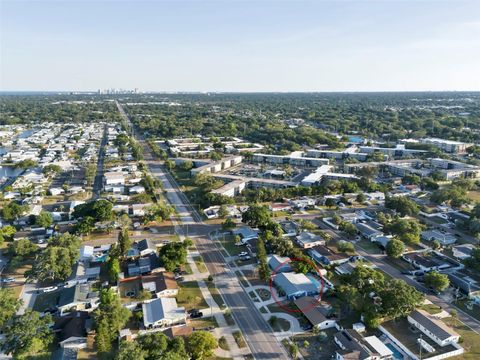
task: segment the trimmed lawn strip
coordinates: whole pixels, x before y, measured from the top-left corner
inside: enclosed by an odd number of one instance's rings
[[[229,351],[230,349],[226,340],[224,336],[223,336],[218,339],[218,341],[219,347],[224,350]]]
[[[220,293],[218,289],[214,286],[214,282],[211,282],[207,280],[205,282],[214,300],[221,309],[225,308],[226,306]]]
[[[235,321],[231,313],[231,311],[227,311],[224,313],[224,317],[226,321],[229,326],[233,326],[235,325]]]
[[[241,332],[239,331],[233,331],[232,334],[239,348],[243,348],[246,347],[246,343]]]
[[[201,256],[194,256],[193,259],[199,271],[202,273],[208,272],[208,270]]]
[[[429,313],[429,314],[434,315],[439,313],[443,310],[438,305],[432,304],[425,304],[421,306],[421,308]]]

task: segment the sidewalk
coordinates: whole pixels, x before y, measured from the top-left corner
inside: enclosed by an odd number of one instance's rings
[[[224,316],[223,312],[213,298],[209,290],[205,280],[209,275],[208,271],[203,273],[199,271],[193,258],[200,255],[197,251],[189,251],[187,257],[187,261],[192,270],[192,274],[185,276],[185,279],[197,281],[200,290],[205,300],[208,305],[208,309],[202,309],[205,317],[212,313],[219,327],[214,329],[213,331],[217,339],[224,336],[230,350],[224,350],[219,348],[214,352],[218,356],[228,358],[230,357],[236,360],[243,360],[245,355],[251,354],[248,347],[243,348],[239,348],[233,336],[233,331],[239,331],[236,325],[234,326],[229,326]]]

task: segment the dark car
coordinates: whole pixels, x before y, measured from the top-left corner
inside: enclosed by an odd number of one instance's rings
[[[190,318],[194,319],[195,318],[199,318],[203,317],[203,313],[199,311],[195,312],[190,314]]]

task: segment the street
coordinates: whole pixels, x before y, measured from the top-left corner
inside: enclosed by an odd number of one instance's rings
[[[101,191],[103,187],[103,170],[104,166],[105,148],[107,141],[107,127],[105,124],[104,128],[104,132],[100,146],[97,163],[97,168],[94,180],[92,191],[92,200],[99,199]]]
[[[276,339],[271,328],[263,318],[254,305],[252,300],[244,291],[238,279],[228,266],[220,250],[220,246],[216,240],[209,239],[208,234],[212,231],[211,227],[203,223],[199,215],[188,202],[185,196],[180,190],[174,179],[163,168],[160,162],[154,159],[149,148],[143,139],[137,135],[137,140],[142,142],[144,149],[144,158],[153,175],[161,181],[167,198],[177,211],[177,215],[182,227],[178,229],[179,235],[188,235],[194,242],[210,273],[215,276],[218,288],[226,304],[230,308],[235,319],[245,338],[255,359],[290,359],[283,346]],[[129,120],[120,104],[117,102],[118,109],[129,124]]]

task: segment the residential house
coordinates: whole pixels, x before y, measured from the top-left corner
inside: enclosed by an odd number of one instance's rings
[[[445,246],[449,245],[454,244],[457,240],[455,236],[449,233],[445,233],[441,231],[434,229],[432,230],[427,230],[422,232],[421,234],[421,238],[426,241],[438,241],[441,245]]]
[[[301,197],[303,198],[291,200],[288,202],[296,209],[302,210],[306,208],[315,206],[316,204],[316,200],[313,198],[305,197]]]
[[[292,210],[292,206],[290,204],[286,203],[271,203],[269,206],[269,210],[273,212],[285,211],[289,211]]]
[[[92,292],[90,284],[78,284],[74,286],[62,288],[57,307],[61,315],[62,315],[71,311],[76,311],[85,310],[90,311],[98,306],[99,298],[98,292]]]
[[[142,289],[149,291],[157,297],[157,298],[174,296],[178,295],[178,285],[174,278],[173,274],[169,272],[162,272],[153,274],[149,275],[143,276],[141,278]]]
[[[349,261],[350,256],[342,253],[335,253],[327,247],[322,245],[313,247],[307,250],[308,254],[318,263],[325,265],[330,265],[334,264],[336,265],[344,263]]]
[[[127,265],[128,276],[135,276],[152,272],[156,272],[160,270],[159,265],[159,260],[157,254],[152,253],[147,256],[139,258],[134,260],[130,260]]]
[[[138,194],[145,193],[145,188],[143,186],[137,185],[138,186],[133,186],[129,188],[129,194]]]
[[[91,321],[89,313],[84,311],[75,311],[70,314],[56,319],[55,320],[53,331],[57,336],[58,342],[61,348],[80,349],[87,347],[87,328],[91,327]]]
[[[456,272],[452,272],[447,274],[451,285],[459,291],[467,296],[471,300],[477,304],[480,304],[480,284],[475,280],[470,277],[468,273],[461,271]]]
[[[144,239],[139,241],[136,243],[137,250],[139,251],[140,256],[145,256],[154,253],[156,253],[157,249],[156,245],[152,240],[148,239]]]
[[[371,237],[371,242],[374,242],[378,244],[385,249],[386,249],[388,242],[390,242],[392,240],[393,236],[391,235],[379,235],[381,236],[376,236],[372,238]]]
[[[360,267],[372,268],[376,267],[373,264],[364,262],[365,261],[348,261],[336,267],[335,268],[335,273],[339,274],[340,275],[347,275],[351,274],[354,270],[355,268]]]
[[[145,209],[152,205],[150,204],[132,204],[131,207],[131,214],[134,216],[144,216],[145,214]]]
[[[365,239],[370,240],[371,240],[378,236],[382,236],[383,234],[381,231],[375,228],[369,224],[363,223],[356,223],[355,225],[358,231]]]
[[[181,325],[177,326],[173,326],[163,331],[163,333],[169,337],[171,339],[175,338],[176,337],[187,337],[192,334],[193,330],[194,330],[193,327],[185,325]]]
[[[170,298],[166,297],[164,298],[159,298],[147,301],[142,304],[144,326],[148,329],[162,327],[166,327],[178,324],[182,324],[186,322],[186,317],[185,308],[177,306],[176,298]]]
[[[375,336],[364,337],[359,333],[352,329],[344,329],[334,335],[334,340],[340,349],[335,352],[335,360],[371,360],[392,359],[393,353],[380,339]]]
[[[292,268],[290,262],[291,261],[289,257],[283,257],[275,254],[271,256],[270,256],[268,260],[268,264],[271,269],[277,273],[284,272],[291,272]]]
[[[283,291],[288,299],[293,299],[298,298],[304,296],[309,296],[316,295],[320,292],[319,286],[313,283],[311,279],[304,274],[300,273],[299,274],[291,272],[289,273],[279,273],[275,275],[273,281],[279,290]]]
[[[470,257],[471,257],[472,253],[475,248],[476,247],[472,244],[464,244],[460,245],[454,246],[452,248],[453,255],[456,259],[460,260],[464,260]]]
[[[246,244],[248,242],[252,240],[257,240],[258,238],[258,230],[253,229],[250,227],[246,226],[242,226],[232,230],[232,234],[236,236],[236,235],[240,236],[240,240],[242,244]]]
[[[292,236],[296,236],[300,230],[300,228],[299,224],[293,221],[289,221],[287,220],[279,223],[283,231],[283,236],[287,236],[288,237]]]
[[[409,314],[407,318],[408,322],[414,326],[442,347],[448,345],[452,343],[458,343],[461,336],[448,326],[442,321],[434,317],[424,310],[422,309],[418,309]]]
[[[408,262],[418,269],[426,272],[436,270],[436,271],[448,269],[454,267],[460,266],[460,264],[456,263],[452,260],[445,257],[441,257],[434,252],[413,252],[402,255],[402,259]]]
[[[319,305],[319,301],[315,298],[309,296],[305,296],[294,300],[294,302],[297,307],[303,314],[314,328],[321,330],[323,330],[337,326],[336,325],[336,320],[327,318],[325,314],[326,310]]]
[[[320,235],[316,235],[312,233],[307,231],[303,231],[297,236],[296,237],[296,242],[304,249],[308,249],[316,246],[325,245],[325,241]]]
[[[104,185],[123,185],[125,184],[125,180],[124,173],[122,172],[105,172],[104,175]]]

